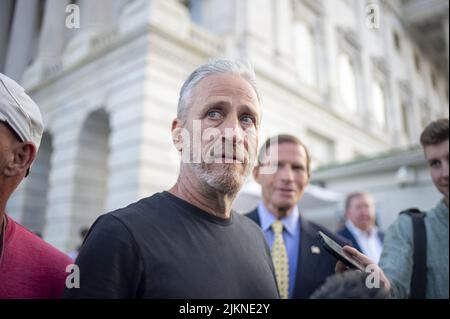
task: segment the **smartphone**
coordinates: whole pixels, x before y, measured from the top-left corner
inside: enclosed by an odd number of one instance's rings
[[[358,261],[351,256],[344,252],[342,246],[337,243],[323,232],[319,231],[318,234],[321,243],[327,252],[328,252],[337,259],[342,262],[348,267],[352,269],[357,269],[365,272],[365,267]]]

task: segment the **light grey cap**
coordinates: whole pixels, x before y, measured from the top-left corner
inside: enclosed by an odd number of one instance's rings
[[[31,142],[39,149],[43,133],[43,122],[40,110],[36,103],[27,95],[22,87],[13,80],[1,73],[0,74],[0,121],[6,122],[17,134],[23,142]]]

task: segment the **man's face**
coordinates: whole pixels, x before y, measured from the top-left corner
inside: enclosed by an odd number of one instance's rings
[[[261,185],[264,204],[271,212],[283,217],[290,213],[302,196],[306,187],[309,182],[309,175],[307,169],[307,156],[304,148],[297,144],[289,142],[270,146],[266,153],[264,160],[265,165],[275,166],[272,174],[262,173],[262,167],[255,168],[254,173],[255,180]]]
[[[356,227],[363,231],[367,232],[371,231],[375,224],[375,209],[373,201],[371,198],[365,195],[361,195],[353,198],[350,203],[347,211],[346,216]]]
[[[425,156],[429,167],[432,179],[434,184],[437,188],[444,196],[448,203],[449,193],[449,140],[448,140],[440,144],[432,145],[428,145],[424,147]]]
[[[195,142],[190,138],[191,147],[190,152],[194,159],[194,152],[201,153],[201,163],[195,162],[189,164],[193,172],[200,180],[219,192],[228,193],[236,193],[243,184],[247,176],[251,173],[256,157],[258,146],[258,129],[260,121],[260,105],[256,93],[250,84],[242,77],[230,73],[209,76],[200,81],[192,92],[191,103],[185,126],[192,137],[201,134],[201,144]],[[194,132],[196,126],[200,128],[201,132]]]

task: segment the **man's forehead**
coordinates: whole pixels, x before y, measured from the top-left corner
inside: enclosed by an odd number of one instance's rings
[[[264,162],[268,162],[272,164],[279,163],[287,163],[306,164],[307,159],[306,154],[302,146],[294,143],[284,143],[280,144],[276,144],[272,145],[267,149],[266,148],[265,158]]]
[[[373,200],[371,196],[367,194],[363,193],[364,194],[361,194],[357,196],[355,196],[355,199],[358,200],[370,203],[373,203]]]
[[[20,139],[17,134],[11,127],[7,122],[1,121],[0,122],[0,132],[2,135],[6,135],[14,138],[20,141]]]
[[[447,140],[439,144],[431,145],[426,145],[424,148],[425,155],[428,160],[435,158],[440,158],[438,157],[447,156],[448,158],[449,152],[449,140]]]
[[[240,75],[231,73],[226,73],[222,74],[216,74],[205,77],[196,85],[193,91],[194,96],[203,96],[210,99],[216,99],[220,98],[225,100],[238,96],[245,98],[254,103],[259,103],[257,94],[255,90],[249,82]]]
[[[268,155],[273,156],[279,155],[278,156],[278,157],[282,156],[287,157],[306,157],[306,153],[302,146],[295,143],[287,142],[279,144],[272,144],[267,150]]]

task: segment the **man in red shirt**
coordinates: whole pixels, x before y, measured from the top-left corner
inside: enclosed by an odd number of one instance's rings
[[[0,298],[12,298],[16,299],[27,298],[39,299],[44,298],[59,298],[64,290],[66,275],[66,267],[72,263],[68,257],[23,227],[7,216],[5,211],[7,202],[13,192],[28,173],[37,153],[43,132],[42,118],[38,107],[17,83],[0,73]]]

